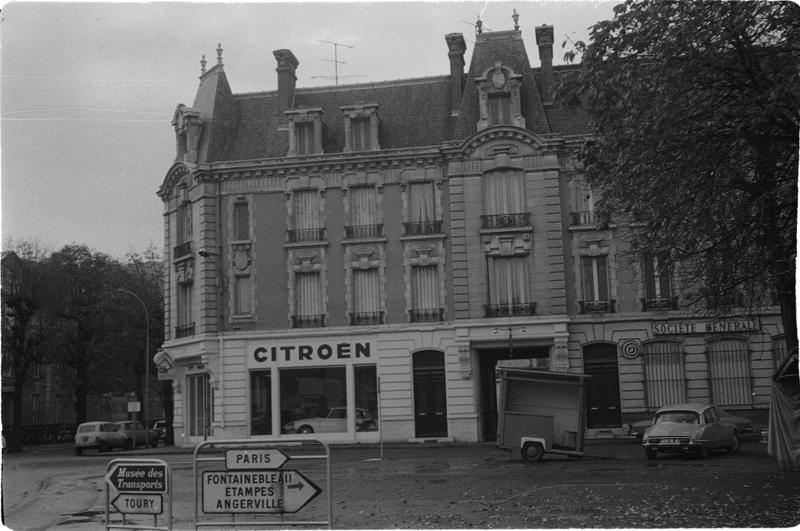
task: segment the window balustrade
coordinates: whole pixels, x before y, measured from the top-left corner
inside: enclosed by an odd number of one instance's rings
[[[572,225],[595,225],[599,222],[597,216],[594,211],[579,211],[575,212],[570,213]]]
[[[287,240],[289,243],[293,243],[309,241],[325,241],[325,228],[311,228],[309,229],[295,229],[287,231]]]
[[[444,308],[437,308],[433,309],[413,309],[409,310],[409,322],[435,322],[444,321]]]
[[[383,224],[375,224],[373,225],[363,225],[345,226],[345,239],[351,239],[383,237]]]
[[[531,222],[530,223],[531,216],[530,212],[523,212],[519,213],[481,215],[481,225],[483,229],[496,229],[520,227],[525,227],[530,226]]]
[[[642,298],[641,301],[642,311],[672,310],[678,310],[678,297],[661,297],[659,298]]]
[[[370,325],[383,324],[384,314],[383,310],[376,312],[352,312],[349,314],[351,326],[360,325]]]
[[[189,337],[195,335],[195,322],[183,325],[179,325],[175,327],[175,337],[178,338]]]
[[[291,315],[292,328],[320,328],[326,326],[326,320],[324,314],[318,315]]]
[[[531,302],[529,303],[516,303],[494,304],[488,304],[484,305],[485,315],[487,318],[496,317],[523,316],[536,315],[536,302]]]
[[[404,235],[408,236],[432,234],[436,234],[441,233],[442,227],[442,220],[438,220],[434,221],[412,222],[403,222]]]
[[[593,301],[579,301],[579,310],[581,314],[592,313],[615,313],[615,308],[616,300],[595,300]]]
[[[182,257],[187,256],[192,254],[192,241],[187,241],[178,245],[174,246],[173,251],[173,259],[177,259]]]

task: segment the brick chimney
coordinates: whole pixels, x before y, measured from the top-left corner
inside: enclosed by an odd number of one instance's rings
[[[553,54],[554,30],[552,25],[542,25],[535,28],[536,41],[538,46],[541,65],[541,94],[543,103],[552,103],[553,99],[553,68],[552,66]]]
[[[463,71],[465,63],[464,58],[466,47],[462,33],[452,33],[445,36],[449,51],[448,53],[450,64],[450,103],[451,115],[456,115],[460,106],[463,93]]]
[[[299,62],[292,52],[287,49],[273,50],[273,54],[277,62],[277,66],[276,71],[278,75],[278,91],[279,115],[283,117],[283,112],[292,108],[294,101],[294,96],[297,77],[295,73]]]

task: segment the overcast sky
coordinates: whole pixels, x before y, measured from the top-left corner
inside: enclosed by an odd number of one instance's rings
[[[536,25],[551,24],[556,28],[555,64],[562,63],[561,41],[586,39],[592,23],[611,18],[613,3],[581,2],[489,2],[243,3],[212,4],[198,3],[45,3],[17,2],[4,5],[0,14],[0,105],[2,224],[3,239],[36,241],[51,251],[74,242],[121,259],[129,252],[141,252],[152,245],[163,252],[162,204],[156,192],[175,157],[175,137],[170,121],[177,103],[193,104],[203,54],[211,67],[215,63],[217,43],[222,45],[224,67],[233,93],[268,91],[277,89],[273,49],[290,48],[299,60],[298,87],[334,85],[334,46],[323,41],[342,43],[338,48],[340,84],[449,74],[445,33],[462,32],[467,42],[467,66],[472,52],[475,21],[479,14],[488,30],[513,29],[512,13],[515,8],[533,66],[539,65],[534,30]]]

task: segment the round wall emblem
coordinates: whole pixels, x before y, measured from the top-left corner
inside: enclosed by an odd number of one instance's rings
[[[619,346],[620,353],[627,359],[634,359],[640,355],[641,345],[640,341],[635,339],[629,339],[621,342]]]
[[[495,88],[499,89],[504,86],[506,82],[506,78],[504,72],[499,68],[495,70],[492,76],[492,83]]]

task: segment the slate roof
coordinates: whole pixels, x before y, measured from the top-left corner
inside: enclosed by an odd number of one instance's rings
[[[344,145],[344,117],[339,107],[377,102],[380,121],[380,146],[382,150],[434,146],[467,138],[475,133],[479,117],[478,96],[474,81],[498,61],[522,75],[521,105],[527,128],[537,134],[560,133],[566,135],[591,133],[586,115],[579,109],[566,109],[556,105],[542,105],[539,89],[540,69],[531,68],[520,31],[487,32],[477,36],[468,71],[464,75],[463,94],[457,117],[450,117],[450,75],[328,87],[296,89],[293,108],[322,108],[325,127],[323,134],[323,149],[325,153],[341,153]],[[222,68],[219,64],[203,75],[193,107],[200,112],[205,124],[200,158],[205,161],[232,161],[284,157],[288,149],[288,135],[282,109],[279,105],[277,90],[233,95]],[[446,49],[442,51],[443,67],[448,67]],[[565,69],[556,67],[555,76]]]

